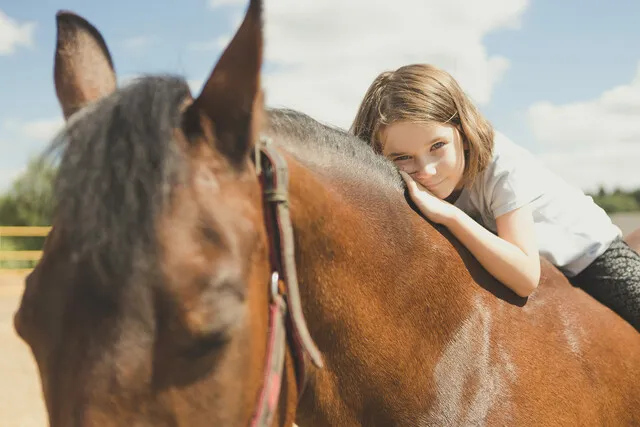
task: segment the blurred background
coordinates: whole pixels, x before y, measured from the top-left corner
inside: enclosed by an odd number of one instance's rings
[[[498,130],[539,156],[552,170],[594,197],[626,233],[640,226],[640,91],[640,1],[634,0],[437,0],[266,0],[264,85],[268,105],[295,108],[331,125],[348,128],[366,88],[379,72],[415,62],[430,62],[451,72]],[[144,73],[183,74],[194,92],[198,91],[242,18],[248,0],[124,1],[93,2],[78,0],[0,0],[0,349],[0,417],[2,426],[46,426],[34,364],[25,346],[14,336],[11,322],[23,284],[23,278],[37,260],[51,219],[51,181],[56,169],[38,162],[37,158],[63,124],[53,85],[53,58],[55,43],[55,13],[61,9],[73,10],[97,26],[109,45],[121,85]]]

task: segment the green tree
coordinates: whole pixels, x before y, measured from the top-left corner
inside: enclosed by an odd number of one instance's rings
[[[51,225],[53,205],[53,183],[56,170],[54,166],[37,159],[30,161],[25,172],[15,180],[8,192],[0,198],[0,225],[15,226],[44,226]]]
[[[51,226],[53,206],[53,183],[56,170],[54,166],[35,158],[28,163],[26,171],[15,180],[7,193],[0,197],[0,226]],[[38,250],[42,248],[44,241],[44,237],[14,237],[8,236],[0,238],[0,250]],[[33,261],[0,261],[0,267],[19,268],[26,268],[33,267]]]
[[[640,189],[632,191],[626,191],[616,187],[612,192],[607,192],[601,187],[596,193],[591,195],[596,203],[608,213],[627,212],[631,212],[640,211]]]

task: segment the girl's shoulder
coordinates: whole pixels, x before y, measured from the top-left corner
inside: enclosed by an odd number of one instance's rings
[[[495,131],[492,159],[484,170],[480,172],[468,189],[469,202],[486,215],[494,218],[519,207],[537,200],[546,193],[546,179],[541,181],[540,177],[546,175],[547,171],[544,166],[537,160],[533,154],[523,147],[515,143],[503,133]]]
[[[499,131],[495,131],[492,158],[485,169],[479,173],[474,186],[474,190],[485,192],[498,186],[508,183],[512,186],[518,187],[522,184],[532,184],[531,180],[536,181],[536,176],[538,176],[546,170],[545,166],[527,149],[515,143],[508,137]]]

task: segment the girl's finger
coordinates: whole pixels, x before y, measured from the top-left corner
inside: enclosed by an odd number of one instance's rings
[[[415,181],[405,172],[400,171],[400,173],[408,188],[412,193],[418,189]]]

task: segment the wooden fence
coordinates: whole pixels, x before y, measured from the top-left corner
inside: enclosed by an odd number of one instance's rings
[[[0,273],[7,272],[22,274],[26,274],[30,272],[33,267],[23,267],[24,263],[34,264],[39,260],[42,255],[42,247],[38,250],[21,250],[12,248],[6,249],[6,241],[16,242],[16,238],[27,237],[46,237],[52,227],[48,226],[37,227],[17,226],[0,226]]]
[[[42,255],[42,247],[37,250],[17,250],[14,248],[7,248],[6,242],[15,243],[16,238],[45,237],[51,231],[51,226],[43,226],[39,227],[29,226],[0,226],[0,273],[9,272],[25,274],[29,273],[33,267],[22,267],[26,264],[35,265]],[[611,215],[613,221],[622,229],[624,234],[628,234],[633,230],[640,227],[640,212],[631,213],[615,214]]]

